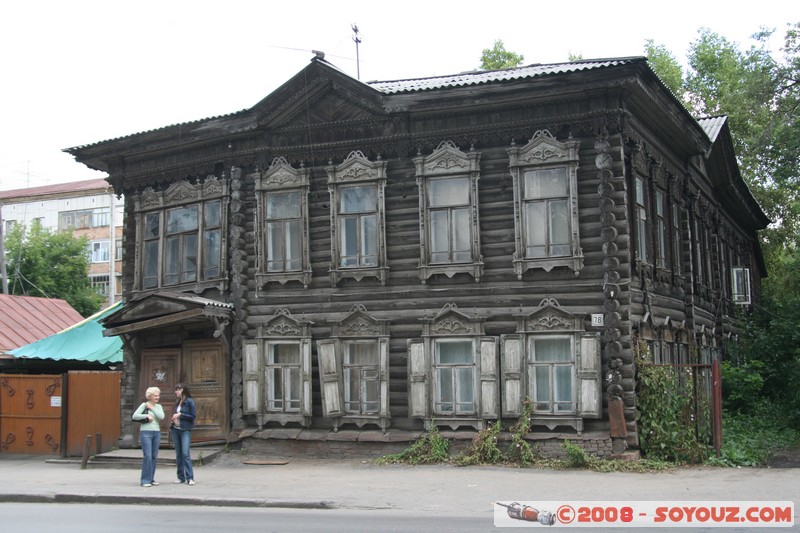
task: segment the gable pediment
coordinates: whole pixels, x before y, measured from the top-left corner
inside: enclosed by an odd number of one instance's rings
[[[367,337],[388,336],[388,321],[376,319],[367,313],[366,309],[363,305],[357,304],[352,307],[350,313],[339,322],[333,325],[333,337]]]
[[[455,303],[445,305],[439,314],[432,319],[423,319],[423,336],[432,336],[445,335],[449,336],[458,335],[484,335],[484,329],[483,331],[484,320],[476,316],[472,317],[458,310]]]
[[[282,308],[275,311],[273,317],[263,323],[259,328],[259,337],[265,338],[268,337],[288,337],[292,338],[305,337],[310,337],[310,329],[312,322],[296,319],[287,308]]]
[[[579,331],[584,329],[583,321],[584,315],[580,313],[571,313],[563,308],[554,298],[543,299],[538,308],[538,309],[527,315],[517,315],[517,333],[534,332]]]
[[[298,127],[308,128],[310,126],[363,121],[385,116],[385,111],[382,104],[382,95],[374,89],[321,62],[314,61],[312,64],[252,108],[256,115],[259,126],[271,129],[290,129]]]

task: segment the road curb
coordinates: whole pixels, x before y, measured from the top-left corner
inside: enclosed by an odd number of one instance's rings
[[[180,505],[185,506],[249,507],[266,508],[316,509],[320,510],[333,509],[339,507],[334,502],[326,501],[303,501],[230,498],[199,497],[143,496],[92,494],[80,494],[61,493],[57,494],[4,494],[2,498],[4,502],[23,503],[56,503],[113,504],[170,506]]]

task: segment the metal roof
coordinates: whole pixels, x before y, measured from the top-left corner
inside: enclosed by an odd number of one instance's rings
[[[705,117],[697,119],[698,122],[706,133],[709,138],[713,143],[716,139],[721,129],[729,117],[722,115],[724,116],[709,117]]]
[[[28,344],[58,332],[83,320],[83,317],[64,300],[0,294],[0,354]]]
[[[550,64],[535,64],[509,69],[485,71],[473,71],[456,74],[432,77],[401,80],[367,82],[370,86],[386,94],[391,94],[476,85],[492,82],[513,80],[591,70],[627,64],[644,60],[643,56],[622,58],[587,60]]]
[[[0,191],[0,202],[4,201],[21,199],[33,197],[57,195],[68,193],[84,193],[88,191],[108,191],[113,188],[104,178],[85,180],[35,187],[2,191]]]
[[[84,361],[104,364],[109,363],[118,363],[122,361],[122,340],[118,337],[103,337],[103,328],[99,320],[119,309],[123,302],[117,302],[111,306],[65,329],[47,337],[10,351],[9,354],[17,358]]]

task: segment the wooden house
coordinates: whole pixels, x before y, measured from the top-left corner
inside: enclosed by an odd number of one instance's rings
[[[330,431],[351,427],[375,435],[440,426],[449,430],[479,429],[496,420],[515,422],[530,399],[534,429],[545,434],[593,435],[597,454],[637,447],[635,345],[646,340],[657,362],[679,364],[719,360],[728,341],[735,340],[737,310],[757,297],[764,268],[756,232],[769,222],[740,178],[724,116],[696,121],[640,57],[581,61],[397,81],[362,83],[317,56],[308,66],[250,109],[69,149],[78,161],[106,173],[116,192],[126,196],[123,281],[126,307],[106,320],[107,333],[125,338],[124,427],[144,388],[155,383],[168,391],[178,379],[193,388],[200,416],[196,438],[228,438],[272,427]]]

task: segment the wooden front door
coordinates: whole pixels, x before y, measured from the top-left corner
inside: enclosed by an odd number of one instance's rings
[[[145,395],[147,388],[155,386],[161,390],[160,402],[163,407],[165,416],[161,423],[162,443],[168,442],[168,432],[175,400],[174,387],[176,383],[180,382],[180,367],[181,349],[145,349],[142,353],[142,360],[138,396],[133,408],[137,409],[141,402],[146,401]],[[135,424],[137,431],[141,425]]]
[[[227,399],[228,377],[227,366],[225,362],[225,351],[219,341],[186,341],[183,347],[183,365],[181,374],[183,381],[189,389],[195,401],[197,416],[192,438],[194,442],[226,439],[229,423],[229,407]]]

